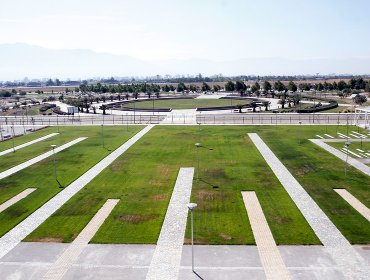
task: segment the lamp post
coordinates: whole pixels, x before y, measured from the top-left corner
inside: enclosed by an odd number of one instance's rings
[[[350,144],[349,140],[348,142],[347,140],[345,143],[346,153],[347,151],[346,155],[346,159],[345,172],[345,177],[346,179],[347,172],[348,158],[348,152]]]
[[[102,147],[104,148],[105,147],[104,142],[104,124],[101,125],[102,131]]]
[[[187,206],[190,211],[191,215],[191,234],[192,250],[192,271],[195,272],[194,269],[194,233],[193,216],[193,211],[197,206],[197,204],[195,203],[191,203],[187,204]]]
[[[57,178],[56,167],[56,163],[55,150],[56,146],[57,145],[53,144],[50,146],[52,147],[53,155],[54,171],[54,176],[56,181],[58,181]]]
[[[195,143],[196,148],[197,152],[197,180],[199,180],[200,169],[199,160],[200,162],[199,155],[199,148],[202,146],[201,143]]]

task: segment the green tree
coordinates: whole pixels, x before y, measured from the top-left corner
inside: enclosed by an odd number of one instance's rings
[[[187,88],[184,83],[183,84],[182,82],[178,84],[176,90],[178,92],[185,92],[183,91],[187,90]]]
[[[268,81],[264,81],[263,86],[264,91],[268,92],[271,91],[272,87],[271,83]]]
[[[244,82],[239,80],[238,79],[235,83],[235,88],[234,86],[235,91],[239,91],[238,92],[242,91],[246,89],[246,86]]]
[[[338,90],[342,91],[347,88],[347,85],[345,81],[342,80],[338,82],[337,87]]]
[[[203,82],[202,87],[202,91],[210,91],[211,88],[210,87],[207,83]]]
[[[235,90],[235,86],[233,82],[232,81],[228,81],[225,85],[225,90],[231,92]]]
[[[353,99],[356,104],[361,105],[367,101],[367,97],[365,95],[357,94]]]
[[[286,89],[285,85],[280,81],[278,81],[274,83],[274,89],[280,92],[285,91]]]
[[[292,81],[290,81],[288,85],[288,89],[293,92],[296,92],[297,90],[298,89],[296,84]]]

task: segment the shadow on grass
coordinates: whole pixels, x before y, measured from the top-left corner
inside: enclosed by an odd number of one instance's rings
[[[199,182],[200,181],[210,186],[211,186],[216,189],[217,188],[219,188],[219,186],[215,185],[211,184],[213,183],[208,182],[201,178],[199,178]]]

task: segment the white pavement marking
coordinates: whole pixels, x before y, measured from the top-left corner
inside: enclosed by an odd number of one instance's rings
[[[362,153],[364,152],[364,151],[360,149],[355,149],[358,151]]]
[[[73,264],[78,258],[86,247],[92,238],[112,211],[119,201],[119,199],[108,199],[106,202],[94,216],[87,225],[70,245],[50,268],[43,277],[43,279],[58,280],[62,279],[66,272],[71,268]]]
[[[354,131],[351,131],[352,133],[358,135],[363,138],[367,138],[367,136],[358,132]]]
[[[359,158],[361,158],[361,156],[355,153],[348,149],[348,153],[349,153]]]
[[[8,200],[2,204],[0,204],[0,213],[7,209],[8,208],[22,199],[26,197],[34,191],[37,189],[35,188],[28,188],[26,189],[20,193]]]
[[[256,133],[248,133],[249,136],[274,173],[308,222],[322,243],[328,250],[328,251],[337,264],[343,268],[342,271],[347,278],[352,279],[370,279],[369,271],[361,268],[365,266],[365,260],[355,251],[351,245],[305,190],[280,161],[264,142]],[[316,139],[311,139],[319,142],[323,142],[322,140]],[[337,150],[336,151],[342,155],[345,155]],[[353,159],[353,161],[359,162],[358,161]]]
[[[52,150],[48,152],[47,152],[29,160],[23,163],[9,169],[0,173],[0,180],[13,174],[34,164],[40,161],[45,159],[50,156],[54,154]],[[74,145],[75,144],[87,139],[87,137],[80,137],[59,147],[55,148],[55,153],[57,153]]]
[[[332,154],[344,161],[346,161],[346,159],[347,155],[331,146],[319,139],[309,139],[309,140],[327,151]],[[356,168],[367,175],[370,176],[370,167],[353,158],[349,156],[348,157],[348,164]]]
[[[334,138],[334,137],[328,134],[323,134],[326,136],[330,138]]]
[[[191,192],[194,173],[194,168],[181,168],[178,175],[168,208],[157,243],[157,244],[146,278],[148,280],[173,280],[177,279],[180,265],[188,212],[187,203],[189,203]]]
[[[15,227],[3,236],[0,240],[0,259],[4,256],[47,219],[51,215],[56,211],[73,196],[92,180],[101,172],[135,143],[151,129],[155,125],[148,125],[134,136],[98,163],[72,183],[39,208]]]
[[[343,134],[338,132],[337,134],[340,136],[342,136],[342,138],[347,138],[347,139],[351,138]]]
[[[12,148],[5,150],[1,152],[0,151],[0,156],[2,156],[9,153],[13,152],[14,150],[18,150],[22,148],[26,147],[33,144],[44,140],[59,134],[60,133],[52,133],[48,135],[47,135],[31,141],[25,143],[14,147],[14,149]]]
[[[248,215],[252,230],[256,243],[261,262],[264,269],[267,280],[274,279],[278,280],[283,279],[290,279],[290,276],[278,249],[275,242],[264,214],[257,197],[254,191],[246,191],[242,193],[243,199]]]
[[[363,216],[370,222],[370,209],[366,207],[366,206],[350,193],[345,189],[334,189],[334,191],[335,191],[346,201]]]
[[[361,137],[354,134],[349,133],[350,136],[357,138],[361,138]]]
[[[325,138],[319,135],[315,135],[319,138],[323,139]]]

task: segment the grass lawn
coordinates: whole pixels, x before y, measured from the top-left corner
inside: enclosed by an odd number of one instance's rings
[[[257,127],[256,129],[267,144],[274,152],[310,195],[349,241],[353,243],[370,244],[370,223],[338,195],[333,190],[333,188],[345,188],[350,192],[369,208],[370,206],[370,193],[368,187],[370,184],[370,178],[366,175],[354,168],[349,168],[346,179],[344,173],[344,162],[319,147],[308,140],[310,138],[318,138],[314,135],[327,133],[331,135],[336,135],[337,126],[318,126],[314,127],[310,126],[294,127],[281,126],[273,128]],[[346,126],[339,126],[338,131],[346,135]],[[350,130],[357,130],[357,127],[350,127]],[[359,132],[364,133],[364,129]]]
[[[196,166],[196,151],[193,143],[200,142],[204,145],[200,150],[201,166],[201,181],[194,180],[191,201],[199,203],[195,215],[195,241],[200,244],[255,244],[240,191],[245,190],[255,190],[259,199],[277,244],[318,244],[319,241],[297,208],[274,175],[247,135],[248,132],[257,132],[350,242],[364,244],[370,244],[370,224],[335,192],[332,188],[345,188],[366,205],[370,207],[370,197],[368,189],[370,178],[352,168],[344,178],[343,162],[306,139],[325,133],[335,135],[337,130],[345,135],[346,126],[266,126],[202,126],[200,133],[195,126],[158,126],[153,129],[62,207],[43,224],[26,238],[26,241],[50,240],[68,242],[74,239],[108,198],[121,198],[119,203],[94,237],[92,243],[156,243],[175,182],[180,167]],[[189,241],[190,234],[188,222],[185,242]]]
[[[161,108],[184,109],[194,109],[200,107],[209,107],[226,106],[244,104],[250,103],[250,100],[241,100],[219,99],[185,99],[163,100],[158,100],[154,99],[154,108]],[[140,102],[137,102],[135,105],[136,108],[153,108],[153,101],[144,101]],[[134,107],[134,103],[130,103],[125,105],[127,107]]]
[[[198,203],[195,222],[197,243],[206,244],[255,244],[240,191],[245,190],[255,190],[260,200],[277,243],[282,244],[319,244],[318,240],[305,220],[247,136],[245,127],[234,126],[202,127],[200,140],[197,127],[169,127],[161,126],[153,129],[60,209],[26,239],[28,241],[36,241],[48,239],[69,242],[78,234],[108,198],[120,198],[121,200],[93,239],[94,243],[156,243],[176,178],[180,167],[196,166],[196,157],[194,143],[200,141],[205,145],[201,150],[201,181],[195,180],[191,200]],[[189,230],[185,236],[189,239]]]
[[[36,139],[49,134],[58,132],[56,127],[48,127],[50,128],[46,128],[24,135],[15,137],[14,140],[14,145],[17,146]],[[0,142],[0,151],[3,151],[13,147],[12,139],[10,139]]]
[[[15,151],[16,152],[9,153],[0,157],[0,172],[4,171],[17,165],[22,163],[35,157],[51,150],[51,145],[54,144],[59,147],[79,137],[79,132],[69,129],[68,129],[60,134],[56,135],[47,139]],[[47,128],[46,130],[52,133],[55,128]],[[23,137],[17,137],[20,139]],[[44,133],[43,129],[42,132]]]
[[[143,126],[130,126],[127,133],[126,127],[116,126],[106,126],[104,130],[106,150],[101,146],[101,127],[87,127],[60,127],[61,138],[66,137],[76,138],[82,136],[89,137],[85,140],[76,144],[69,148],[56,154],[57,162],[57,170],[58,178],[62,186],[66,186],[75,180],[90,168],[131,137],[140,130]],[[32,194],[6,210],[0,214],[0,236],[1,236],[20,222],[57,193],[62,190],[54,178],[53,169],[53,156],[42,161],[12,175],[4,179],[0,180],[0,204],[27,188],[33,187],[38,188]]]

